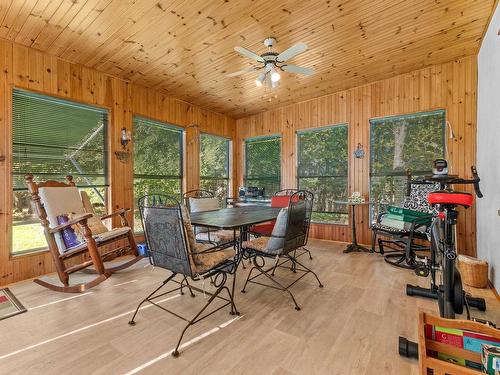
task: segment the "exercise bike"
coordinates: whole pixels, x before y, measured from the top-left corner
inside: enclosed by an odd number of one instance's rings
[[[464,306],[467,310],[467,316],[470,320],[469,307],[475,307],[482,311],[486,311],[486,304],[484,299],[471,297],[464,292],[460,275],[455,263],[457,255],[455,244],[455,228],[458,216],[457,206],[468,208],[473,204],[473,194],[454,191],[451,189],[452,185],[473,185],[477,197],[481,198],[482,194],[479,187],[479,178],[475,167],[471,168],[473,179],[464,179],[454,175],[449,175],[446,160],[438,159],[433,162],[433,175],[424,177],[424,182],[438,182],[441,190],[429,193],[428,200],[431,205],[438,208],[438,214],[433,221],[431,229],[431,253],[430,258],[418,258],[415,273],[420,276],[426,276],[431,275],[431,288],[424,288],[407,284],[406,293],[410,296],[419,296],[438,300],[440,316],[449,319],[454,319],[456,314],[463,313]],[[403,356],[418,358],[418,345],[403,337],[399,337],[399,353]],[[442,279],[442,284],[436,285],[436,274],[437,270],[441,271]]]

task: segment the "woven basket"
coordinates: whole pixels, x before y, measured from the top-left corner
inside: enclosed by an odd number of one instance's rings
[[[477,288],[486,288],[488,284],[488,262],[474,258],[469,256],[459,255],[458,260],[458,264],[463,283],[469,286]]]

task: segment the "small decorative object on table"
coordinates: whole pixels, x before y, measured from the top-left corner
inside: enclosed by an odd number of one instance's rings
[[[351,196],[348,198],[348,202],[353,203],[364,203],[365,201],[365,197],[359,192],[353,192]]]
[[[11,291],[7,288],[3,289],[0,289],[0,320],[5,319],[10,317],[28,311],[17,299]]]

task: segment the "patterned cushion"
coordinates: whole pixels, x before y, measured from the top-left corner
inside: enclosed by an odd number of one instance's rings
[[[259,251],[264,252],[266,251],[269,240],[269,237],[257,237],[259,238],[252,239],[248,241],[244,241],[241,246],[245,249],[251,249]]]
[[[193,269],[193,273],[201,274],[213,268],[223,262],[234,257],[235,253],[233,249],[227,249],[223,250],[204,253],[202,253],[212,246],[209,244],[198,244],[193,255],[194,266]]]
[[[188,239],[188,247],[193,249],[196,248],[197,243],[196,242],[194,231],[192,226],[189,212],[186,206],[182,204],[180,205],[181,209],[181,213],[184,225],[187,241]]]
[[[429,205],[427,198],[429,193],[434,191],[439,190],[439,184],[411,184],[410,189],[410,194],[405,200],[403,207],[409,209],[427,213],[437,214],[437,210]]]
[[[222,243],[232,241],[234,240],[234,234],[232,230],[210,230],[212,231],[199,233],[196,236],[196,240],[201,241],[208,241],[216,243]],[[238,238],[239,234],[239,231],[236,231],[236,235]]]

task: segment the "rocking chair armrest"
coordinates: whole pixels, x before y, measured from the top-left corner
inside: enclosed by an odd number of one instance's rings
[[[120,216],[130,211],[130,209],[128,208],[124,209],[120,209],[109,214],[104,215],[100,217],[100,220],[105,220],[116,216]]]
[[[77,224],[81,222],[86,222],[89,218],[93,216],[92,214],[83,214],[79,216],[74,218],[63,224],[61,224],[55,227],[50,229],[50,233],[55,233],[63,230],[73,225]]]

